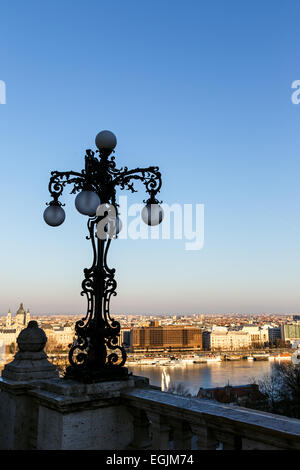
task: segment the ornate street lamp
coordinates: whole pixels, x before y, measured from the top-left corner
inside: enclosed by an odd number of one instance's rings
[[[156,196],[162,186],[161,175],[158,167],[138,168],[130,170],[126,167],[117,170],[114,156],[110,156],[116,145],[117,141],[115,135],[109,131],[103,131],[97,134],[95,141],[98,150],[94,151],[87,149],[85,157],[85,168],[80,173],[71,171],[63,172],[55,171],[51,173],[49,189],[52,199],[44,213],[44,221],[51,226],[59,226],[65,221],[65,212],[59,199],[65,186],[69,184],[74,185],[71,193],[76,194],[75,205],[80,213],[89,217],[87,224],[89,233],[86,238],[91,240],[93,252],[93,263],[91,267],[84,269],[84,277],[81,295],[86,295],[88,304],[86,316],[75,323],[75,340],[69,351],[69,365],[66,370],[65,377],[87,382],[127,378],[128,370],[124,365],[126,361],[126,352],[123,346],[119,345],[120,324],[111,317],[109,312],[110,298],[116,295],[116,288],[117,284],[114,278],[115,270],[108,267],[107,262],[107,254],[112,239],[117,237],[121,227],[116,200],[116,191],[117,187],[135,192],[134,180],[139,180],[145,185],[146,191],[149,195],[141,215],[144,222],[149,225],[157,225],[162,221],[163,211]]]

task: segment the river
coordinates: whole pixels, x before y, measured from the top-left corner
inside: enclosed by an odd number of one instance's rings
[[[146,377],[150,379],[150,384],[161,387],[162,374],[164,370],[170,377],[170,383],[182,383],[189,392],[193,395],[197,394],[200,387],[207,388],[219,386],[224,386],[228,384],[233,385],[244,385],[263,378],[267,374],[271,373],[273,362],[269,361],[254,361],[241,360],[237,361],[226,361],[207,364],[185,364],[172,367],[165,366],[133,365],[127,367],[135,375]]]

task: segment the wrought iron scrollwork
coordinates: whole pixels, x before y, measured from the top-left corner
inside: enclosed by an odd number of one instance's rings
[[[87,382],[103,380],[110,378],[125,378],[129,375],[127,370],[124,366],[126,362],[126,350],[120,342],[120,323],[110,316],[110,299],[116,295],[117,283],[115,279],[115,269],[108,267],[107,258],[112,239],[108,236],[104,239],[98,239],[95,228],[104,216],[89,217],[87,225],[89,234],[86,238],[91,241],[93,256],[92,267],[84,269],[84,277],[81,294],[87,297],[87,311],[85,317],[75,323],[75,340],[69,351],[69,361],[70,365],[67,369],[65,378],[73,378]],[[156,201],[155,197],[161,187],[161,175],[158,167],[140,168],[130,170],[126,167],[117,170],[114,156],[110,156],[103,152],[87,149],[85,157],[85,167],[80,173],[71,171],[65,172],[52,171],[49,183],[49,191],[52,198],[50,205],[62,205],[59,199],[66,185],[72,184],[71,194],[75,194],[82,190],[92,190],[99,196],[101,204],[110,204],[116,207],[116,188],[125,189],[136,192],[134,184],[137,180],[143,183],[151,201]]]

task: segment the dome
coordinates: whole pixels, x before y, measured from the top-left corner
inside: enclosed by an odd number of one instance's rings
[[[23,303],[21,303],[19,308],[16,313],[16,323],[20,325],[25,325],[26,323],[26,315],[25,311],[23,307]]]
[[[20,315],[18,314],[24,315],[25,313],[25,311],[23,307],[23,303],[20,303],[20,306],[16,313],[16,315]]]

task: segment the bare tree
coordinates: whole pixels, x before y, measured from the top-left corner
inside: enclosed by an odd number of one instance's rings
[[[266,397],[266,411],[273,412],[277,412],[277,404],[283,399],[282,394],[283,386],[282,381],[275,369],[272,374],[266,374],[259,380],[257,382],[259,389]]]
[[[281,384],[281,405],[283,413],[290,417],[300,418],[300,365],[291,363],[281,363],[276,365],[276,369],[277,375]]]
[[[274,364],[271,374],[267,374],[257,381],[260,391],[265,395],[266,399],[263,410],[270,412],[296,418],[300,418],[300,365],[291,363],[280,363],[278,364]],[[257,405],[255,402],[247,404],[251,408],[258,409]]]

